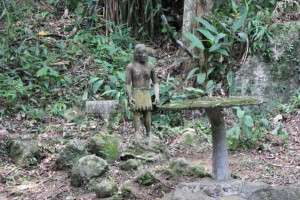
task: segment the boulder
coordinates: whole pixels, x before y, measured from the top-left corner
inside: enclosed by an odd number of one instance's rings
[[[77,140],[73,139],[75,140],[70,140],[68,144],[66,144],[62,151],[59,155],[56,161],[54,169],[62,170],[71,169],[74,164],[82,157],[88,154],[87,153],[87,152],[82,141]]]
[[[178,180],[179,176],[194,177],[196,178],[211,177],[211,175],[205,171],[205,169],[201,166],[195,165],[191,163],[183,158],[178,158],[172,161],[171,161],[167,168],[163,168],[158,170],[160,172],[164,174],[168,177],[168,179],[174,180]]]
[[[104,180],[100,183],[96,184],[96,185],[93,189],[93,190],[98,198],[105,198],[110,197],[116,194],[118,190],[117,184],[114,181],[110,180]]]
[[[146,138],[142,140],[136,141],[132,143],[126,143],[122,148],[123,150],[121,154],[121,160],[126,160],[134,158],[146,162],[152,162],[161,161],[169,158],[170,154],[168,150],[164,144],[163,141],[159,140],[158,138],[154,136],[150,136],[150,138]]]
[[[76,187],[80,187],[80,186],[89,184],[92,180],[103,176],[108,170],[108,165],[106,161],[99,157],[93,155],[89,155],[84,157],[83,157],[78,160],[73,167],[71,173],[71,185]]]
[[[193,146],[199,144],[199,136],[195,131],[195,129],[190,129],[192,128],[185,130],[182,134],[179,139],[179,146],[185,147],[186,146]]]
[[[257,182],[251,182],[240,180],[218,181],[210,179],[204,179],[198,182],[186,183],[182,183],[176,186],[175,190],[170,193],[161,199],[164,200],[211,200],[215,199],[224,200],[246,200],[262,200],[260,199],[275,200],[281,199],[288,200],[296,200],[300,199],[300,191],[298,187],[290,186],[271,186],[265,183]]]
[[[136,159],[130,159],[128,160],[127,160],[121,164],[120,169],[126,171],[134,170],[137,169],[137,168],[139,164],[138,160]]]
[[[71,108],[67,109],[64,113],[64,116],[68,123],[69,122],[74,122],[79,120],[83,120],[85,116],[85,112],[81,109],[77,107],[73,107],[75,108]]]
[[[149,186],[155,183],[157,180],[153,174],[151,172],[147,171],[141,174],[136,178],[136,182],[140,184],[141,185],[145,186]]]
[[[86,147],[89,152],[98,156],[104,159],[109,163],[111,164],[118,160],[120,156],[119,145],[119,138],[116,137],[116,136],[108,134],[106,134],[102,132],[102,133],[96,135],[90,138],[87,143]]]
[[[37,142],[29,140],[24,140],[20,141],[16,140],[12,140],[8,142],[8,148],[9,154],[13,161],[16,165],[25,166],[30,166],[35,165],[40,161],[42,157],[41,150],[37,143]]]

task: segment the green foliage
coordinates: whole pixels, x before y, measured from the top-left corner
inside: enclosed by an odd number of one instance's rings
[[[112,30],[109,35],[105,36],[101,30],[95,31],[92,27],[96,26],[94,18],[90,17],[94,5],[98,6],[97,1],[73,1],[77,6],[52,0],[48,2],[50,6],[59,6],[55,9],[56,14],[62,15],[63,9],[70,5],[75,13],[69,13],[72,18],[74,14],[80,17],[82,22],[88,22],[89,29],[81,30],[80,21],[76,24],[78,31],[71,37],[57,37],[46,38],[45,33],[41,28],[40,24],[45,22],[54,21],[53,23],[59,23],[53,16],[53,10],[49,7],[43,7],[40,13],[31,12],[35,5],[27,2],[15,1],[4,1],[0,5],[3,10],[0,18],[5,23],[6,37],[1,38],[0,47],[0,96],[1,114],[12,114],[16,113],[23,117],[40,120],[46,117],[45,115],[62,116],[65,110],[73,104],[82,105],[81,97],[84,96],[83,100],[91,99],[98,95],[102,95],[104,98],[121,100],[126,102],[125,93],[125,76],[124,69],[131,59],[131,48],[135,45],[136,41],[130,35],[131,30],[124,25],[115,25],[112,23],[108,23],[108,27]],[[36,19],[35,21],[28,21],[29,18]],[[88,10],[84,11],[84,5],[86,5]],[[98,24],[100,19],[96,19]],[[127,105],[127,114],[129,109]]]
[[[145,186],[149,186],[153,184],[157,181],[155,177],[152,173],[147,171],[147,172],[144,173],[139,176],[136,180],[136,182],[140,184],[141,185]]]
[[[201,41],[196,34],[190,33],[184,33],[185,37],[191,41],[191,45],[189,49],[197,48],[204,52],[206,60],[205,66],[201,66],[201,70],[197,67],[189,73],[186,80],[195,77],[197,82],[207,95],[211,95],[213,91],[219,90],[222,87],[221,82],[226,83],[223,87],[231,93],[234,91],[234,71],[240,64],[244,62],[248,53],[259,53],[268,59],[271,59],[273,53],[268,45],[272,39],[272,34],[269,28],[271,20],[274,15],[273,10],[275,5],[275,1],[261,1],[260,5],[255,2],[246,0],[242,1],[236,1],[233,0],[216,4],[220,4],[219,5],[210,16],[205,19],[197,17],[194,19],[201,25],[195,29],[202,37]]]
[[[253,119],[249,111],[247,112],[239,107],[232,107],[235,111],[238,121],[229,129],[226,132],[229,147],[231,150],[235,150],[241,145],[244,147],[249,148],[257,142],[262,142],[267,140],[270,138],[270,134],[280,137],[284,140],[288,138],[288,134],[282,130],[282,124],[279,122],[273,127],[272,123],[268,119],[263,116],[260,117],[256,116],[256,120]]]

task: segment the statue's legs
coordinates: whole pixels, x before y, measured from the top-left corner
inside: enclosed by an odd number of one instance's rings
[[[146,136],[149,137],[151,133],[151,112],[149,111],[144,111],[143,114],[144,121],[144,125],[146,130]]]
[[[135,111],[133,113],[133,123],[135,131],[134,134],[135,138],[138,139],[142,138],[142,136],[140,130],[141,123],[140,120],[140,113]]]

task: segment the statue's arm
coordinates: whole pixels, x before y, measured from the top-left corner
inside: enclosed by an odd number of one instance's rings
[[[126,69],[125,75],[126,77],[126,90],[128,97],[129,104],[134,104],[135,101],[132,96],[132,66],[129,64]]]
[[[159,104],[160,99],[159,96],[159,87],[157,75],[155,71],[154,66],[151,71],[151,78],[153,83],[153,87],[155,96],[154,104]]]

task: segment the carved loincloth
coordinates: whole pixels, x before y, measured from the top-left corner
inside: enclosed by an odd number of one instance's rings
[[[151,111],[152,109],[152,103],[150,94],[149,89],[139,88],[134,88],[133,91],[133,99],[135,100],[135,104],[131,106],[132,111]]]

